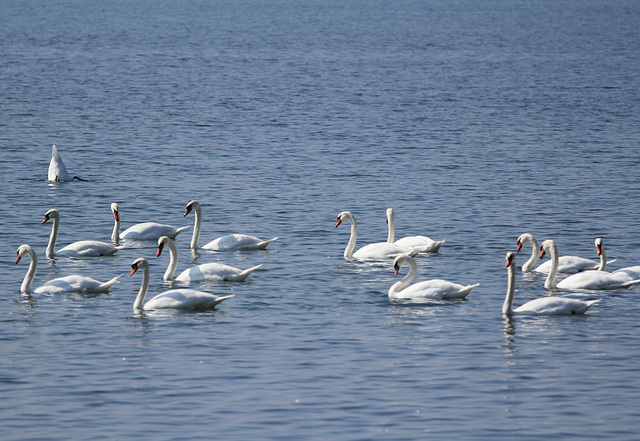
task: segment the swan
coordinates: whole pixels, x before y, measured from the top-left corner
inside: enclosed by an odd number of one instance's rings
[[[157,240],[163,236],[167,236],[172,239],[175,239],[178,234],[189,228],[189,226],[179,227],[152,222],[145,222],[136,224],[128,228],[123,232],[118,235],[119,239],[138,240]],[[120,215],[119,208],[117,203],[111,203],[111,209],[115,216],[114,229],[112,235],[112,239],[113,241],[115,233],[120,231]]]
[[[445,240],[436,241],[428,237],[419,235],[420,236],[410,236],[402,238],[394,242],[395,233],[394,222],[394,213],[392,208],[387,208],[386,215],[388,227],[388,235],[387,242],[402,246],[406,246],[414,249],[418,249],[422,252],[437,252]]]
[[[174,274],[176,270],[178,261],[178,254],[176,246],[169,237],[163,236],[158,241],[158,247],[156,257],[160,256],[165,246],[170,250],[170,263],[164,275],[164,280],[167,281],[175,280],[181,282],[213,280],[219,280],[239,282],[243,281],[254,271],[263,265],[260,265],[244,270],[231,266],[214,262],[202,264],[185,270],[174,279]]]
[[[53,144],[52,150],[52,154],[48,170],[48,181],[55,182],[59,182],[75,180],[85,181],[85,179],[80,178],[76,176],[72,177],[68,172],[66,167],[56,146]]]
[[[381,260],[392,259],[401,254],[407,254],[413,257],[418,254],[421,250],[415,250],[409,247],[398,245],[394,243],[385,242],[381,242],[369,244],[361,248],[354,253],[353,251],[355,247],[357,236],[357,223],[354,216],[348,211],[342,211],[337,218],[336,228],[343,222],[347,221],[351,223],[351,232],[350,239],[345,249],[344,254],[344,259],[371,260]]]
[[[619,269],[613,272],[614,274],[617,273],[625,273],[627,274],[634,279],[640,278],[640,266],[629,266],[631,267],[627,267]]]
[[[200,248],[218,251],[249,250],[264,250],[272,241],[279,239],[277,237],[267,240],[263,240],[253,236],[242,234],[230,234],[217,238]],[[199,249],[198,245],[201,227],[201,218],[202,216],[200,202],[193,200],[187,204],[184,216],[187,216],[192,210],[195,215],[194,228],[190,248],[195,249]]]
[[[640,283],[640,278],[634,277],[624,272],[618,272],[612,273],[604,271],[592,270],[584,271],[570,276],[564,279],[554,286],[556,277],[558,272],[558,263],[557,248],[553,240],[544,240],[541,246],[541,259],[546,254],[544,253],[549,252],[551,260],[551,269],[546,279],[544,286],[547,289],[555,289],[553,288],[572,290],[595,290],[625,288]],[[606,260],[602,238],[596,238],[595,243],[599,255]]]
[[[600,262],[576,256],[559,256],[558,272],[568,274],[574,273],[587,270],[594,270],[605,271],[608,264],[615,263],[616,259],[608,261],[601,254]],[[519,236],[517,243],[517,252],[520,251],[523,245],[530,243],[532,247],[532,252],[531,256],[522,267],[522,271],[528,272],[532,271],[533,266],[540,257],[540,252],[538,243],[532,235],[527,232]],[[551,267],[551,261],[546,261],[533,270],[543,274],[549,274]]]
[[[556,296],[549,296],[532,300],[520,306],[514,310],[512,309],[515,290],[515,276],[516,272],[515,255],[513,252],[507,252],[506,257],[506,266],[508,270],[508,287],[504,303],[502,307],[502,313],[506,315],[517,314],[540,315],[563,315],[584,314],[591,306],[600,300],[583,301]]]
[[[218,304],[227,299],[234,297],[235,295],[219,296],[206,292],[189,289],[174,289],[166,291],[157,295],[145,303],[145,298],[148,291],[150,278],[149,265],[146,259],[142,258],[138,258],[132,264],[131,276],[139,269],[143,269],[143,279],[142,284],[133,306],[134,311],[143,310],[168,309],[178,309],[201,310],[214,308]]]
[[[87,257],[110,256],[116,253],[120,248],[108,243],[90,240],[78,241],[64,247],[56,252],[55,247],[57,240],[60,219],[58,210],[54,209],[50,209],[45,214],[42,224],[46,223],[49,219],[53,219],[53,223],[52,230],[46,252],[46,257],[50,259],[54,258],[56,254],[75,257]]]
[[[109,288],[115,284],[122,275],[120,275],[104,283],[89,277],[78,275],[71,275],[54,279],[35,289],[33,292],[39,294],[55,294],[67,292],[80,292],[84,293],[93,292],[106,292]],[[28,255],[31,260],[29,267],[21,286],[21,292],[30,292],[32,283],[35,277],[38,264],[36,254],[28,244],[22,244],[17,251],[17,257],[15,264],[19,263],[22,257]]]
[[[390,288],[388,293],[389,299],[412,299],[416,298],[445,299],[464,299],[472,290],[480,284],[466,285],[466,286],[456,283],[440,279],[434,279],[420,282],[410,285],[417,272],[417,266],[413,258],[408,255],[400,255],[395,258],[393,263],[395,271],[394,276],[397,276],[400,268],[404,265],[409,265],[410,269],[409,273],[400,281],[393,284]]]

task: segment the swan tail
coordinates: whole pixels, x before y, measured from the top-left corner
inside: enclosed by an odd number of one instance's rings
[[[475,283],[477,284],[468,285],[464,287],[460,292],[466,295],[467,295],[476,287],[480,285],[479,283]]]
[[[254,267],[244,270],[233,278],[232,280],[237,281],[243,281],[254,271],[263,266],[262,264],[261,264]]]
[[[634,285],[640,284],[640,279],[636,280],[633,280],[625,283],[621,285],[622,288],[626,288],[630,287]]]
[[[174,237],[172,238],[175,238],[175,236],[189,228],[190,228],[189,224],[188,226],[181,227],[176,229],[176,232]]]
[[[235,294],[232,295],[222,296],[221,296],[216,299],[214,306],[219,304],[226,300],[227,300],[235,296]]]
[[[419,248],[414,250],[407,254],[410,255],[408,256],[414,257],[418,255],[419,253],[423,251],[423,250]]]
[[[617,258],[615,259],[609,260],[605,263],[607,263],[607,265],[609,265],[617,261],[618,260]]]
[[[124,275],[122,274],[119,275],[104,283],[100,285],[99,289],[102,290],[107,290],[113,286],[114,284],[118,283],[119,279]]]
[[[261,242],[258,245],[258,249],[264,250],[270,243],[278,239],[278,237],[274,237],[274,238]]]

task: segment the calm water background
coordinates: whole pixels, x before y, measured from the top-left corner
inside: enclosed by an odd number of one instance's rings
[[[585,316],[505,319],[500,312],[506,288],[504,256],[522,232],[556,240],[561,253],[597,258],[592,240],[601,235],[615,267],[640,264],[640,147],[640,4],[635,1],[292,1],[1,1],[0,6],[0,289],[0,428],[3,439],[157,439],[346,439],[636,439],[640,430],[640,288],[588,295],[603,300]],[[47,208],[59,208],[62,217],[59,244],[90,238],[108,241],[112,227],[111,202],[119,202],[124,226],[146,221],[191,225],[181,214],[191,198],[203,203],[203,243],[230,231],[280,238],[265,252],[191,254],[188,247],[191,229],[179,236],[180,270],[194,263],[220,261],[242,267],[264,264],[245,284],[206,284],[209,292],[237,295],[210,313],[133,313],[132,306],[141,278],[124,276],[108,295],[20,295],[19,287],[28,263],[14,265],[16,248],[31,243],[41,260],[35,284],[78,271],[103,280],[129,271],[132,260],[142,256],[151,260],[152,292],[168,289],[161,279],[168,257],[156,258],[154,243],[132,243],[112,258],[46,260],[43,256],[51,226],[39,225]],[[419,277],[482,284],[462,303],[391,304],[386,292],[394,280],[391,265],[363,265],[342,259],[349,227],[333,228],[339,211],[351,210],[359,222],[359,244],[386,240],[385,208],[395,208],[397,237],[419,233],[447,241],[439,253],[418,258]],[[45,182],[52,143],[58,145],[70,172],[90,181],[56,184]],[[519,274],[516,304],[544,295],[543,277]]]

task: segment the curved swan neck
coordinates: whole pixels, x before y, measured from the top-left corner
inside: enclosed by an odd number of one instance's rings
[[[176,247],[172,240],[166,240],[164,243],[165,246],[169,248],[170,256],[170,261],[166,271],[164,275],[164,281],[168,281],[173,280],[175,272],[177,268],[178,260],[178,252]]]
[[[146,295],[148,291],[150,279],[150,271],[148,265],[143,265],[142,267],[143,273],[143,277],[141,286],[138,294],[135,300],[133,307],[134,310],[139,310],[143,309],[144,302]]]
[[[400,266],[403,266],[404,264],[408,264],[410,268],[408,273],[402,280],[397,282],[392,285],[389,291],[389,296],[392,297],[400,292],[412,282],[415,277],[417,273],[417,266],[415,262],[412,258],[402,258],[396,263]]]
[[[526,272],[530,272],[535,264],[539,258],[540,254],[540,249],[538,243],[533,236],[529,235],[522,236],[521,243],[530,243],[532,247],[532,252],[530,257],[522,266],[522,271]]]
[[[551,268],[544,285],[545,289],[550,289],[550,290],[555,288],[555,281],[558,272],[559,260],[557,248],[554,242],[550,240],[543,242],[542,246],[549,252],[551,261]]]
[[[201,227],[201,208],[199,204],[194,204],[192,211],[194,211],[195,218],[194,223],[194,228],[191,241],[190,248],[193,249],[199,249],[198,245]]]
[[[119,238],[121,226],[121,222],[120,220],[119,213],[115,212],[114,215],[114,227],[112,232],[111,239],[115,244],[115,245],[119,245]]]
[[[598,250],[600,255],[600,263],[597,269],[599,271],[605,271],[607,266],[607,262],[606,255],[603,244],[601,242],[599,246],[597,245]]]
[[[356,242],[357,238],[357,223],[355,219],[351,214],[346,219],[351,223],[350,238],[344,252],[344,258],[349,259],[352,257]]]
[[[38,262],[36,253],[29,246],[26,251],[30,258],[30,264],[21,286],[21,292],[31,292],[31,286],[35,277],[37,270]]]
[[[49,259],[53,259],[55,256],[55,247],[57,240],[59,226],[60,220],[58,216],[52,217],[53,223],[49,241],[46,251],[46,257]]]
[[[387,242],[390,243],[394,243],[395,234],[394,223],[394,215],[393,210],[392,208],[388,208],[386,212],[387,221],[388,227],[388,235]]]
[[[515,261],[515,257],[512,263],[509,264],[508,269],[508,284],[507,291],[504,302],[502,308],[502,313],[508,315],[512,314],[512,308],[514,299],[515,289],[515,276],[516,272]]]

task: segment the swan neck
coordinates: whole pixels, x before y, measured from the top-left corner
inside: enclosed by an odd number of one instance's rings
[[[516,268],[514,263],[508,267],[508,285],[504,303],[502,309],[502,313],[508,315],[512,313],[512,308],[514,299],[515,289],[515,278]]]
[[[32,249],[28,249],[28,253],[30,258],[30,264],[21,286],[21,292],[31,292],[31,286],[35,277],[38,265],[36,253]]]
[[[408,259],[403,262],[409,264],[410,269],[407,275],[400,281],[393,284],[389,291],[389,296],[393,297],[398,294],[412,282],[415,277],[417,273],[417,265],[413,259]]]
[[[53,217],[53,223],[51,232],[50,237],[46,251],[46,257],[49,259],[53,259],[55,256],[55,246],[57,241],[59,225],[60,221],[59,217]]]
[[[555,280],[557,276],[559,264],[559,259],[558,255],[557,248],[554,243],[549,247],[549,251],[551,262],[551,268],[544,285],[545,289],[550,289],[550,290],[555,288]]]
[[[170,240],[165,242],[165,246],[169,248],[170,255],[170,259],[169,264],[166,271],[164,275],[164,280],[167,281],[173,280],[175,272],[177,268],[178,260],[178,254],[177,249],[174,243]]]
[[[599,271],[605,271],[607,266],[607,262],[606,255],[604,248],[604,246],[600,246],[600,263],[597,269]]]
[[[394,217],[393,212],[389,211],[387,212],[388,234],[387,242],[390,243],[394,243],[395,235],[394,221]]]
[[[193,249],[198,249],[198,245],[201,227],[201,208],[198,204],[193,210],[195,216],[194,223],[194,228],[191,241],[190,248]]]
[[[351,223],[350,238],[344,252],[344,258],[349,259],[352,257],[356,242],[357,238],[357,224],[355,218],[349,217],[348,219]]]
[[[534,238],[530,238],[529,241],[532,246],[532,252],[530,257],[522,266],[522,272],[530,272],[535,264],[539,258],[540,254],[540,249],[538,243]]]
[[[142,268],[143,270],[143,277],[141,286],[138,294],[135,300],[133,307],[134,310],[142,310],[144,303],[146,295],[148,291],[150,279],[150,271],[148,265],[146,265]]]
[[[120,222],[119,218],[115,218],[114,221],[114,227],[112,233],[111,239],[114,243],[115,245],[119,245],[119,238],[121,226],[121,222]]]

